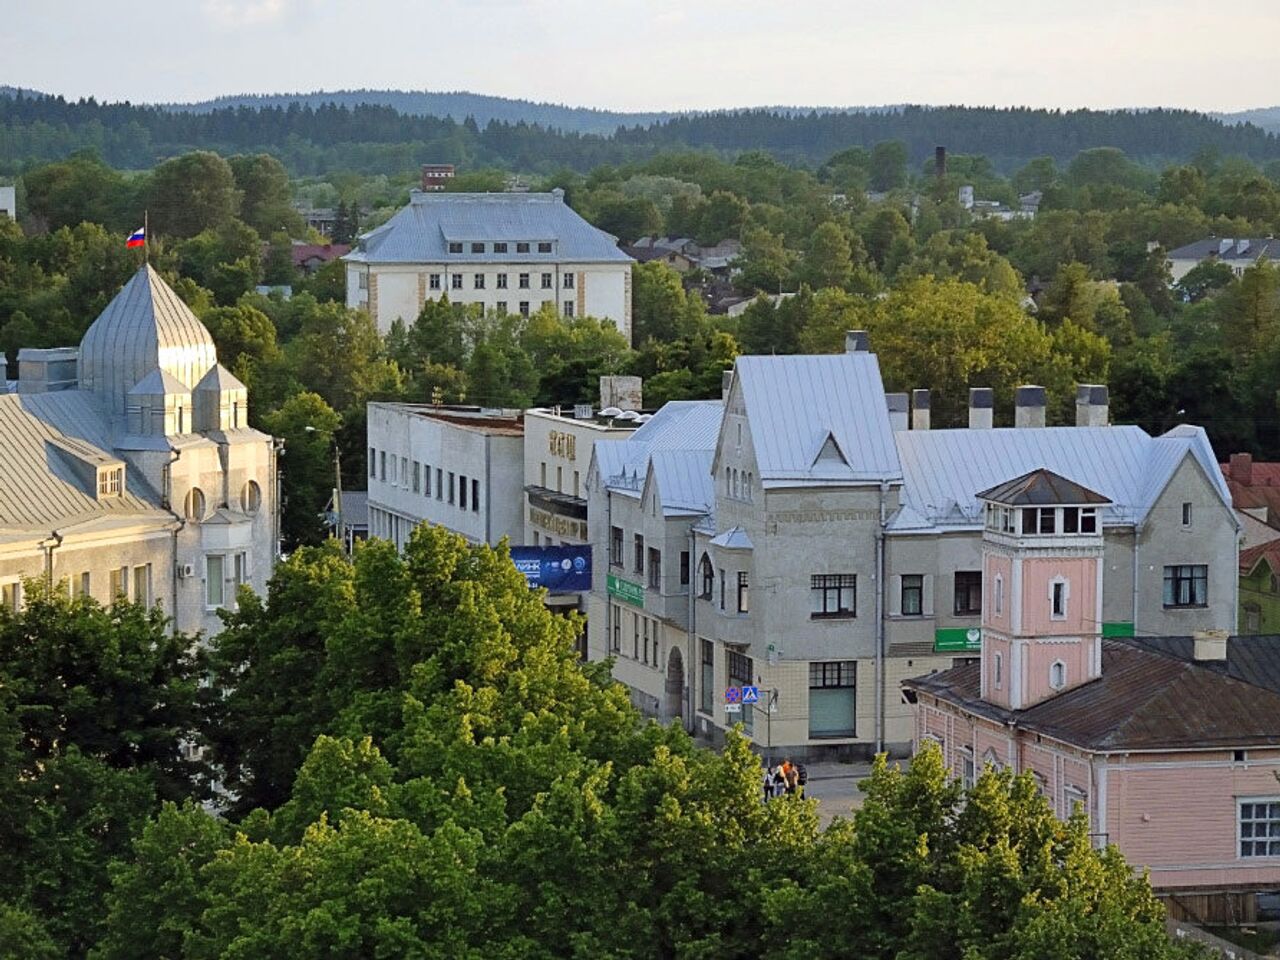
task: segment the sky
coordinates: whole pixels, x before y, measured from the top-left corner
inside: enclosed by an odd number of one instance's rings
[[[142,102],[187,102],[228,94],[368,88],[456,90],[621,110],[672,110],[761,105],[850,106],[912,103],[1081,107],[1168,106],[1224,111],[1280,104],[1275,65],[1280,42],[1280,1],[1235,0],[1227,17],[1219,4],[1197,0],[686,0],[244,0],[0,0],[0,82],[67,96]]]

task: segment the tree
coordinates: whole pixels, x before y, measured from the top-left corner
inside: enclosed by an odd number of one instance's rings
[[[342,418],[317,393],[303,392],[290,397],[279,409],[262,416],[263,427],[271,434],[285,441],[282,488],[284,503],[281,536],[290,545],[317,544],[327,535],[322,513],[335,485],[334,460],[334,437]]]
[[[901,255],[910,241],[910,226],[902,213],[893,207],[881,206],[875,210],[866,221],[862,234],[869,257],[883,272],[890,273],[892,267],[903,259]]]
[[[905,186],[907,182],[907,166],[908,156],[906,147],[901,141],[885,141],[876,144],[872,149],[869,160],[870,189],[882,192],[896,189]]]
[[[37,917],[29,910],[0,901],[0,957],[27,960],[58,960],[59,950]]]
[[[738,281],[745,289],[776,293],[790,280],[794,256],[785,246],[782,238],[763,228],[749,228],[744,231],[742,251],[737,263],[740,270]]]
[[[1215,292],[1229,286],[1236,279],[1231,265],[1212,259],[1200,262],[1189,270],[1177,283],[1177,290],[1187,302],[1196,303]]]
[[[1225,345],[1236,351],[1238,356],[1249,358],[1273,342],[1280,328],[1280,269],[1263,260],[1245,269],[1238,282],[1225,289],[1213,302]]]
[[[700,320],[700,299],[687,297],[679,275],[659,260],[632,266],[632,339],[638,346],[651,338],[665,343],[692,332],[690,321],[696,317]]]
[[[149,208],[155,234],[181,238],[192,237],[204,230],[224,226],[235,216],[239,207],[240,197],[230,165],[217,154],[203,151],[196,151],[162,162],[153,170],[149,187]]]
[[[293,207],[289,176],[284,166],[277,158],[267,154],[232,156],[227,162],[233,176],[235,188],[241,196],[239,211],[240,218],[264,237],[281,231],[287,236],[299,236],[303,229],[301,217]]]
[[[292,255],[292,244],[287,233],[278,232],[272,235],[262,264],[262,278],[264,283],[270,285],[292,285],[297,278],[298,270],[294,267]]]
[[[592,219],[594,225],[617,237],[624,243],[630,243],[641,237],[658,233],[662,227],[662,216],[653,202],[646,199],[617,197],[605,201],[597,209]]]
[[[826,221],[815,230],[810,241],[810,247],[802,269],[806,282],[815,289],[830,287],[845,287],[849,282],[853,273],[852,248],[843,231],[833,221]]]

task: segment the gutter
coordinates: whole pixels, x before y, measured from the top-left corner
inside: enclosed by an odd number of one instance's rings
[[[693,523],[688,531],[689,555],[688,611],[688,638],[689,666],[686,672],[689,679],[688,708],[686,730],[692,734],[696,732],[695,692],[696,682],[699,678],[696,672],[701,669],[701,661],[697,650],[696,619],[696,596],[695,591],[696,573],[696,540]]]
[[[170,568],[171,572],[172,622],[174,635],[178,634],[178,582],[178,535],[185,527],[186,519],[173,510],[171,499],[172,491],[172,467],[181,458],[181,449],[171,449],[172,458],[163,468],[162,506],[175,518],[177,524],[172,531],[171,563]]]
[[[875,533],[876,590],[875,596],[875,752],[879,754],[885,751],[885,702],[886,698],[884,580],[885,560],[886,494],[889,486],[888,481],[881,481],[879,488],[879,524]]]

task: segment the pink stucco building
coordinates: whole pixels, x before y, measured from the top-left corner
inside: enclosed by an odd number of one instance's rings
[[[1102,638],[1102,538],[1098,517],[1107,499],[1059,475],[1040,469],[978,495],[987,505],[982,557],[985,579],[992,585],[983,598],[981,658],[903,684],[915,715],[914,745],[936,741],[955,775],[970,784],[985,763],[1032,772],[1055,811],[1064,817],[1081,804],[1100,843],[1115,843],[1135,867],[1147,867],[1158,894],[1205,903],[1219,894],[1248,914],[1254,892],[1280,889],[1280,644],[1275,638],[1202,634],[1192,637]],[[1194,570],[1169,567],[1166,573],[1166,601],[1180,605],[1199,596]]]

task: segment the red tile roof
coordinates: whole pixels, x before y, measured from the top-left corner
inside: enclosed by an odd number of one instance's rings
[[[314,257],[326,262],[336,259],[350,252],[352,246],[345,244],[297,244],[292,247],[292,259],[295,266],[301,266],[307,261]]]

